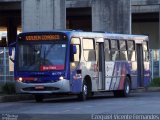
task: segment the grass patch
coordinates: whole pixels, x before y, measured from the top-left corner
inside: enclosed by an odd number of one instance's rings
[[[151,81],[150,86],[153,87],[160,87],[160,78],[155,78]]]

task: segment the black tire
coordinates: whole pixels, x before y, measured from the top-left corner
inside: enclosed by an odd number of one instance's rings
[[[36,102],[43,102],[44,96],[42,95],[34,95]]]
[[[124,88],[121,92],[121,96],[124,97],[128,97],[130,93],[131,87],[131,85],[129,77],[126,77],[125,79]]]
[[[131,85],[129,77],[126,77],[125,79],[124,86],[123,90],[118,90],[113,92],[115,97],[128,97],[130,93],[131,87]]]
[[[84,81],[82,87],[82,92],[78,95],[78,99],[81,101],[85,101],[89,96],[89,88],[86,82],[87,81]]]

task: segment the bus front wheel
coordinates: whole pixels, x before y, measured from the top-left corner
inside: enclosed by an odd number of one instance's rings
[[[82,91],[78,96],[78,97],[80,101],[85,101],[87,98],[89,94],[89,89],[87,88],[89,88],[87,83],[85,82],[87,81],[84,81],[82,87]]]

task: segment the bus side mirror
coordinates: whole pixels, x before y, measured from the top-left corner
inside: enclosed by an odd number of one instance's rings
[[[76,54],[77,52],[77,50],[76,45],[73,45],[73,54]]]
[[[77,50],[76,45],[72,45],[71,43],[71,47],[70,50],[72,55],[73,53],[73,55],[77,53]]]

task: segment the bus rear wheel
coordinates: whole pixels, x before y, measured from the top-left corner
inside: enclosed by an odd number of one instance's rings
[[[43,102],[44,96],[42,95],[34,95],[36,102]]]
[[[124,89],[120,92],[122,92],[122,97],[128,97],[130,93],[131,88],[130,87],[131,85],[129,77],[126,77],[124,85]]]
[[[130,93],[131,87],[130,88],[131,85],[129,77],[126,77],[125,79],[124,86],[123,90],[120,90],[114,91],[114,96],[117,97],[128,97]]]

